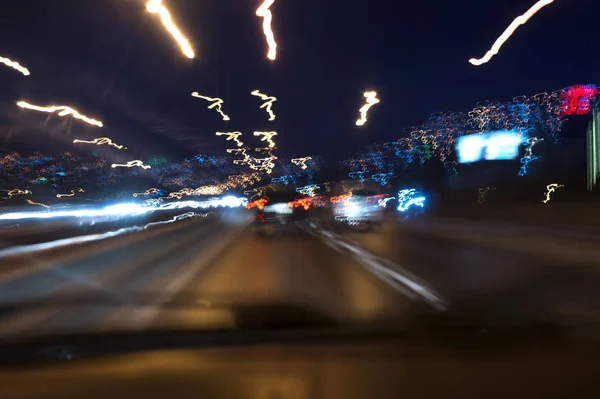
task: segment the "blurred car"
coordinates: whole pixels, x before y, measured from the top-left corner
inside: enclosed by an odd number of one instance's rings
[[[308,217],[308,207],[303,206],[303,200],[304,198],[293,192],[275,192],[268,193],[266,197],[255,201],[249,204],[249,208],[254,211],[252,225],[254,232],[260,235],[273,235],[280,232],[298,231],[294,222],[304,220]]]
[[[369,231],[375,227],[379,227],[383,221],[383,209],[380,204],[380,195],[374,193],[358,192],[345,194],[331,198],[333,218],[335,223],[340,227],[347,227],[361,231]]]

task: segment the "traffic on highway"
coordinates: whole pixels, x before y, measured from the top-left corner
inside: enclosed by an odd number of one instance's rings
[[[593,16],[600,12],[600,2],[546,0],[372,1],[195,0],[59,1],[24,0],[4,3],[0,31],[0,268],[0,398],[214,397],[219,398],[417,398],[598,397],[600,314],[600,88]]]

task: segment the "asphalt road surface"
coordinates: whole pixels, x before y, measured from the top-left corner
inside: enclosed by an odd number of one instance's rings
[[[501,319],[572,322],[599,320],[600,294],[597,290],[600,280],[593,237],[559,236],[563,251],[557,253],[556,237],[520,230],[523,236],[515,241],[516,234],[496,227],[495,234],[479,232],[475,227],[456,223],[450,227],[424,223],[404,223],[388,220],[381,229],[361,234],[328,228],[315,221],[301,223],[289,230],[270,237],[257,236],[246,223],[246,216],[216,213],[167,223],[156,223],[146,228],[79,244],[64,242],[59,246],[42,246],[21,242],[12,248],[13,252],[0,251],[0,337],[20,337],[28,335],[166,327],[175,328],[235,328],[238,322],[231,308],[243,306],[256,308],[255,318],[329,320],[336,323],[352,322],[365,323],[394,320],[408,320],[418,312],[445,313],[449,312],[486,318],[491,321]],[[552,242],[554,252],[544,250]]]

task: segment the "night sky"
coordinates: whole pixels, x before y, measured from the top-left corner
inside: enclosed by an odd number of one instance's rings
[[[475,67],[468,63],[469,57],[481,58],[512,20],[533,5],[535,0],[367,0],[276,0],[273,8],[273,29],[279,46],[277,61],[266,60],[267,48],[262,30],[262,21],[254,12],[263,0],[164,0],[176,23],[191,42],[197,55],[193,61],[184,57],[156,15],[147,13],[142,0],[22,0],[3,4],[0,19],[0,54],[26,65],[33,75],[26,77],[3,65],[0,71],[0,131],[4,149],[17,148],[44,151],[62,151],[73,148],[72,140],[108,136],[142,158],[160,154],[175,158],[201,153],[221,153],[227,146],[223,138],[214,136],[216,131],[242,130],[247,145],[260,148],[254,130],[277,130],[278,156],[297,157],[317,154],[332,162],[355,154],[366,144],[399,138],[402,127],[421,125],[433,111],[466,111],[482,100],[508,101],[516,96],[556,90],[577,83],[600,83],[600,37],[595,23],[600,15],[600,0],[556,0],[519,28],[490,63]],[[20,99],[39,105],[64,104],[105,122],[102,129],[71,120],[19,109],[15,104]],[[376,89],[382,102],[372,108],[367,125],[359,129],[354,124],[363,101],[363,91]],[[207,109],[208,103],[190,96],[191,91],[224,99],[224,110],[233,120],[224,123],[216,112]],[[270,123],[259,99],[249,95],[254,88],[275,96],[276,121]]]

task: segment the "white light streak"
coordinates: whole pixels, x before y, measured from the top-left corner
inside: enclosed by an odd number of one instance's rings
[[[243,146],[243,142],[242,142],[237,138],[242,135],[242,133],[238,131],[234,131],[236,132],[216,132],[216,136],[220,136],[224,135],[228,137],[226,139],[227,141],[232,140],[239,146],[237,147],[241,147]]]
[[[273,121],[276,117],[272,110],[272,106],[275,101],[277,101],[277,97],[269,96],[260,92],[259,90],[255,90],[251,92],[251,95],[261,98],[261,100],[266,101],[260,106],[261,110],[264,107],[269,116],[269,121]]]
[[[277,133],[277,132],[272,131],[266,132],[259,131],[255,131],[253,136],[263,136],[260,141],[267,141],[269,149],[270,148],[274,148],[275,146],[275,142],[271,139],[278,134]]]
[[[75,196],[76,192],[82,193],[86,191],[85,190],[81,188],[79,188],[75,190],[71,190],[70,194],[57,194],[56,197],[58,198],[67,197],[71,197]]]
[[[367,121],[367,114],[370,108],[374,105],[380,103],[380,101],[377,97],[377,93],[374,91],[364,92],[364,96],[366,99],[366,104],[361,107],[359,111],[360,113],[360,118],[356,122],[356,126],[363,126]]]
[[[83,143],[87,144],[104,145],[112,146],[118,149],[125,149],[127,148],[122,145],[118,145],[114,143],[113,143],[111,139],[107,137],[99,137],[101,138],[96,138],[90,141],[83,140],[77,139],[73,140],[73,143]]]
[[[214,109],[221,115],[223,120],[225,121],[229,121],[230,117],[223,112],[222,109],[223,100],[219,98],[213,98],[205,96],[200,95],[198,92],[193,92],[191,95],[194,97],[202,99],[213,103],[207,107],[210,109],[216,108]]]
[[[473,58],[468,61],[473,65],[479,66],[487,62],[498,53],[503,44],[507,41],[520,25],[525,24],[530,18],[544,7],[552,3],[555,0],[540,0],[530,8],[525,14],[521,15],[515,19],[495,42],[489,51],[480,59]]]
[[[29,70],[18,63],[7,58],[3,57],[0,56],[0,63],[1,63],[18,71],[24,75],[29,77],[30,73]]]
[[[161,204],[154,202],[144,205],[136,203],[122,203],[109,206],[102,208],[83,208],[54,211],[18,212],[0,214],[0,221],[6,221],[32,219],[44,219],[65,218],[72,217],[86,219],[91,219],[101,217],[125,217],[136,216],[163,210],[182,209],[186,208],[197,209],[205,209],[223,207],[240,207],[247,204],[247,199],[243,197],[226,196],[224,197],[211,198],[203,201],[183,201]]]
[[[307,161],[312,159],[312,157],[305,157],[301,158],[291,159],[291,162],[296,165],[301,166],[302,171],[303,170],[306,170],[308,166],[306,164]]]
[[[564,186],[564,185],[553,183],[554,184],[549,184],[547,187],[547,191],[545,194],[545,198],[542,202],[545,204],[549,202],[551,198],[551,194],[557,190],[559,188],[565,187]]]
[[[151,13],[158,13],[164,26],[177,42],[179,45],[183,54],[192,60],[195,56],[194,52],[188,40],[174,23],[169,12],[164,5],[161,4],[163,0],[149,0],[146,5],[147,11]]]
[[[111,168],[121,167],[125,167],[129,168],[134,167],[140,167],[144,169],[149,169],[152,167],[149,165],[144,165],[142,161],[140,160],[133,160],[135,161],[130,161],[125,164],[113,164],[112,163]]]
[[[272,14],[270,8],[274,3],[275,0],[265,0],[262,4],[256,11],[256,15],[263,18],[263,29],[266,40],[269,48],[267,58],[273,61],[276,59],[277,51],[277,44],[275,40],[271,25],[272,21]]]
[[[38,106],[30,104],[24,101],[19,101],[17,105],[22,108],[33,110],[41,112],[52,113],[59,111],[58,114],[60,116],[72,115],[74,118],[79,119],[89,124],[94,125],[100,127],[104,127],[102,122],[85,116],[81,114],[77,111],[67,106],[56,106],[54,105],[46,107]]]

